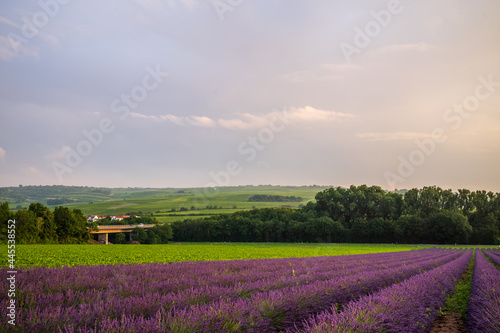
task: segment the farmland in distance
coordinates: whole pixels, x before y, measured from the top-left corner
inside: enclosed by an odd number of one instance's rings
[[[203,217],[228,213],[256,208],[288,207],[297,208],[313,200],[316,194],[329,186],[280,186],[262,185],[260,186],[243,186],[212,188],[168,188],[164,189],[142,188],[106,188],[63,186],[28,186],[22,187],[0,188],[0,202],[7,201],[12,208],[27,208],[30,203],[39,202],[50,207],[63,206],[73,209],[81,209],[84,215],[120,215],[132,213],[156,217],[159,222],[172,222],[191,217]],[[253,202],[248,200],[254,195],[261,195],[291,197],[300,197],[302,201],[286,202]]]

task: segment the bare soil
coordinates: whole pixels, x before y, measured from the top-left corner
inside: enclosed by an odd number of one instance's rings
[[[458,314],[449,312],[444,315],[438,317],[431,328],[430,333],[465,333],[467,332],[464,319]]]

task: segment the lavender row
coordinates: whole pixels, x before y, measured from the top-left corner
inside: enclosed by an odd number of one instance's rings
[[[139,295],[132,297],[125,294],[136,287],[133,282],[125,279],[127,272],[124,268],[130,268],[133,272],[137,282],[137,276],[141,271],[137,270],[138,266],[113,266],[101,267],[101,275],[114,277],[114,281],[104,280],[109,286],[107,290],[91,289],[86,291],[88,299],[80,297],[82,292],[78,290],[78,285],[67,285],[67,279],[77,282],[85,280],[86,271],[82,268],[50,269],[39,269],[29,270],[28,277],[21,273],[19,277],[33,280],[29,283],[21,283],[19,290],[21,296],[24,292],[24,297],[18,297],[21,309],[19,315],[19,321],[25,323],[30,330],[37,331],[42,324],[43,330],[54,329],[60,323],[74,324],[75,327],[82,326],[93,327],[102,321],[113,320],[122,316],[136,317],[142,320],[156,315],[159,309],[162,311],[177,308],[177,314],[187,309],[188,305],[200,306],[200,303],[209,302],[223,295],[226,303],[230,304],[234,301],[215,287],[209,290],[206,286],[198,288],[191,288],[175,293],[163,294],[159,292]],[[353,257],[357,257],[359,263],[365,263],[356,268],[367,267],[367,258],[371,259],[371,264],[385,262],[385,267],[393,266],[397,258],[397,254],[386,255],[357,256],[326,258],[310,258],[306,259],[309,265],[327,269],[329,261],[338,264],[339,258],[354,263]],[[398,261],[398,265],[408,265],[402,267],[411,268],[412,262],[417,263],[426,257],[427,263],[438,264],[437,259],[451,256],[454,252],[439,250],[427,250],[401,253],[402,261]],[[212,265],[226,264],[224,271],[228,271],[227,267],[236,267],[240,271],[252,266],[256,267],[254,262],[214,262],[216,263],[204,263],[208,270],[214,272]],[[147,274],[159,280],[165,280],[161,274],[154,274],[156,268],[161,273],[176,265],[144,265]],[[45,284],[55,283],[55,287],[40,294],[33,288]],[[301,262],[282,259],[280,263],[290,271],[289,267]],[[52,272],[45,280],[37,279],[35,273],[39,271],[43,273]],[[321,275],[316,271],[308,277],[317,284]],[[183,265],[183,270],[188,266],[199,266],[195,274],[204,274],[203,270],[199,269],[200,263],[196,265]],[[58,292],[60,285],[66,285],[68,289],[63,292]],[[89,275],[98,275],[95,268],[91,267]],[[393,258],[391,265],[387,265],[389,256]],[[245,288],[246,283],[241,283],[236,287]],[[144,287],[144,281],[139,280],[139,287]],[[264,260],[268,262],[276,264],[278,260]],[[349,272],[343,269],[344,280]],[[358,273],[356,278],[361,281],[363,277],[359,277],[363,273]],[[22,286],[28,287],[29,293],[22,290]],[[3,300],[0,304],[1,309],[5,309]],[[260,296],[264,297],[269,296],[261,291]],[[412,255],[417,260],[408,260]],[[425,270],[425,266],[414,266]],[[96,283],[102,283],[102,279],[97,279]],[[273,265],[262,265],[259,267],[268,267]],[[302,298],[307,299],[308,295],[304,294]],[[74,274],[73,270],[77,271],[79,275]],[[153,278],[145,280],[152,282]],[[81,278],[75,280],[76,275]],[[377,261],[377,257],[383,260]],[[274,272],[280,271],[274,268]]]
[[[75,285],[71,286],[64,292],[59,292],[60,284],[53,290],[49,290],[43,293],[37,293],[36,289],[40,284],[39,279],[33,279],[34,283],[28,284],[20,293],[25,308],[40,306],[44,307],[51,304],[56,304],[67,307],[85,303],[94,303],[102,301],[105,308],[110,299],[119,298],[123,304],[132,300],[136,303],[140,303],[146,299],[152,305],[148,308],[154,309],[155,304],[164,304],[164,309],[177,308],[183,308],[192,304],[205,303],[222,298],[229,298],[248,297],[251,293],[281,289],[286,287],[302,285],[317,281],[327,280],[342,276],[352,275],[361,272],[414,264],[433,258],[437,259],[448,252],[435,251],[434,256],[418,256],[413,260],[400,260],[393,258],[391,262],[384,259],[380,261],[375,258],[369,263],[360,264],[349,269],[345,265],[342,270],[337,267],[338,263],[331,265],[322,258],[310,258],[309,263],[313,263],[317,260],[315,270],[311,270],[306,274],[297,274],[289,265],[283,264],[284,270],[278,272],[275,276],[262,279],[248,279],[248,281],[236,282],[228,286],[217,284],[217,276],[211,284],[183,288],[175,291],[161,292],[157,291],[166,288],[160,288],[165,279],[160,273],[156,276],[161,281],[152,281],[146,284],[140,279],[121,281],[122,275],[115,274],[115,278],[107,280],[108,286],[106,290],[96,289],[79,290]],[[53,274],[52,279],[61,281],[57,274]],[[106,269],[113,269],[109,265]],[[260,277],[259,272],[254,273]],[[130,314],[130,310],[125,312]]]
[[[101,303],[88,306],[66,308],[57,319],[47,322],[45,328],[53,329],[58,326],[47,326],[58,323],[64,325],[67,332],[233,332],[237,331],[258,332],[276,332],[292,327],[295,321],[304,319],[313,314],[331,307],[335,303],[342,304],[361,296],[388,286],[435,267],[450,262],[463,254],[463,252],[453,251],[446,256],[438,259],[433,258],[415,265],[402,265],[398,267],[356,274],[325,281],[320,281],[296,287],[290,287],[275,291],[255,293],[249,298],[223,299],[205,304],[195,304],[189,307],[166,310],[161,306],[153,315],[145,315],[144,308],[156,301],[146,299],[125,304],[117,299],[115,304],[109,303],[105,306]],[[30,314],[23,319],[31,329],[44,318],[54,313],[54,309],[46,308]],[[140,310],[133,314],[122,314],[133,308]]]
[[[174,294],[171,301],[179,305],[182,298],[181,292],[192,294],[193,289],[204,289],[206,293],[215,297],[249,293],[256,289],[265,290],[284,287],[292,283],[301,283],[359,272],[364,270],[390,266],[399,263],[394,254],[377,256],[358,256],[357,261],[350,257],[345,257],[346,265],[339,261],[339,257],[331,258],[326,257],[272,260],[241,262],[205,262],[170,265],[161,264],[76,267],[57,269],[38,268],[30,269],[19,274],[18,284],[19,296],[25,307],[47,302],[65,306],[114,297],[131,297],[149,294]],[[429,258],[429,254],[437,254],[428,250],[402,254],[401,259],[408,264]],[[191,276],[187,277],[180,272],[189,268],[193,268]],[[196,303],[196,300],[186,297],[185,303]],[[225,286],[232,294],[223,292]],[[5,295],[7,291],[2,290],[1,295]],[[414,260],[408,260],[413,256]],[[214,276],[208,276],[207,272]]]
[[[471,293],[467,313],[467,326],[471,332],[484,333],[496,333],[500,332],[500,271],[488,262],[484,255],[477,249],[476,254],[474,271],[471,288]],[[489,256],[490,258],[494,256]]]
[[[41,267],[22,270],[23,280],[19,281],[20,287],[28,293],[37,292],[49,293],[71,289],[86,290],[93,289],[108,290],[109,280],[119,280],[125,285],[142,283],[149,292],[166,292],[180,290],[184,288],[212,285],[229,286],[239,282],[256,281],[271,277],[292,275],[292,273],[297,276],[323,270],[347,270],[377,261],[378,265],[397,260],[413,260],[419,257],[423,259],[430,255],[435,255],[435,251],[428,250],[402,252],[376,255],[360,255],[340,257],[330,257],[277,259],[238,261],[200,262],[194,262],[168,264],[88,266],[68,267],[58,269]],[[29,284],[30,281],[39,281],[33,290],[29,290],[29,285],[23,285],[23,281]],[[5,269],[0,271],[0,275],[5,274]],[[158,282],[158,275],[163,278]]]
[[[379,292],[348,303],[339,313],[336,307],[308,319],[305,323],[303,328],[288,330],[289,332],[325,333],[342,332],[392,332],[396,333],[407,332],[427,332],[437,316],[438,309],[443,306],[445,302],[446,295],[453,291],[457,281],[465,271],[472,257],[472,249],[467,254],[449,263],[422,274],[413,277],[401,283],[384,289]]]
[[[485,250],[484,253],[492,262],[498,266],[500,266],[500,255],[499,251],[495,250]]]

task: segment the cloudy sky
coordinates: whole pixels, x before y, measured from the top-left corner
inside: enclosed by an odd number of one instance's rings
[[[186,187],[258,184],[302,185],[378,185],[387,189],[432,186],[500,191],[500,2],[496,0],[400,0],[355,0],[351,1],[261,0],[43,0],[39,1],[1,1],[0,6],[0,186],[55,184],[118,187]]]

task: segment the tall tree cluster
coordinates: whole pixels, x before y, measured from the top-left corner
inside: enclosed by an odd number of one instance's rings
[[[77,209],[72,210],[66,207],[56,207],[53,212],[47,207],[39,203],[33,203],[26,209],[21,209],[14,212],[10,211],[8,202],[0,203],[0,242],[6,242],[8,220],[16,220],[16,243],[80,243],[87,242],[90,238],[90,234],[87,221],[81,210]]]
[[[143,243],[165,243],[172,238],[176,241],[215,242],[340,242],[379,243],[478,244],[500,244],[500,193],[462,189],[455,192],[434,186],[408,190],[403,194],[385,191],[377,186],[352,186],[348,188],[336,187],[317,193],[315,200],[299,209],[285,208],[256,209],[198,219],[179,221],[169,225],[158,225],[146,232],[138,227],[133,234],[133,239]],[[11,211],[7,202],[0,203],[0,242],[6,243],[8,219],[16,219],[16,242],[21,243],[81,243],[90,240],[89,225],[81,211],[61,206],[55,208],[53,212],[47,207],[39,203],[33,203],[26,209]]]
[[[500,244],[500,194],[483,191],[471,191],[464,189],[455,192],[434,186],[408,190],[404,195],[393,192],[388,192],[377,186],[352,186],[348,188],[339,187],[326,189],[315,196],[316,200],[297,210],[284,208],[255,210],[222,215],[202,219],[181,221],[173,224],[174,241],[214,241],[249,242],[344,242],[377,243],[484,244]]]
[[[173,237],[172,233],[172,229],[170,225],[166,224],[159,224],[147,230],[145,230],[139,227],[134,228],[132,235],[132,240],[137,241],[142,244],[165,244],[169,242]]]

